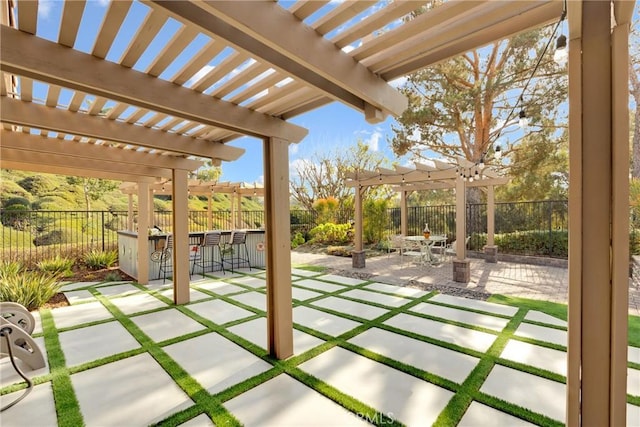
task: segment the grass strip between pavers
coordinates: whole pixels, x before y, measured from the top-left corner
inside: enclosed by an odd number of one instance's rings
[[[311,279],[340,284],[345,287],[331,292],[308,288],[322,295],[292,304],[295,306],[304,306],[359,322],[359,326],[335,338],[299,324],[294,325],[296,329],[326,341],[303,353],[284,360],[274,359],[262,348],[227,330],[231,326],[266,316],[265,312],[208,289],[197,289],[212,297],[194,303],[217,299],[251,311],[255,315],[219,325],[189,310],[190,304],[158,308],[148,311],[153,312],[173,308],[204,325],[208,329],[156,343],[140,330],[134,322],[94,288],[88,287],[90,291],[141,344],[141,348],[87,363],[70,369],[66,368],[64,358],[50,311],[43,311],[42,320],[51,373],[35,379],[45,383],[50,377],[53,383],[56,406],[60,426],[82,425],[82,415],[70,381],[70,374],[147,351],[196,404],[161,420],[157,425],[179,425],[203,413],[207,414],[217,425],[239,425],[239,421],[224,407],[223,403],[283,373],[287,374],[347,409],[363,420],[378,425],[402,425],[397,421],[298,368],[299,365],[337,346],[373,360],[456,393],[437,419],[436,425],[456,425],[474,400],[506,413],[543,426],[555,426],[561,423],[527,409],[478,391],[496,363],[546,378],[564,382],[564,377],[544,370],[499,358],[509,339],[530,340],[513,335],[529,308],[566,320],[566,305],[499,296],[494,302],[520,307],[518,312],[501,332],[408,311],[412,307],[431,298],[435,292],[419,297],[399,295],[364,287],[371,284],[371,280],[355,285],[346,285],[316,277]],[[164,351],[162,347],[211,332],[218,333],[274,367],[213,395],[208,392]],[[385,330],[479,358],[478,364],[463,383],[459,384],[348,342],[352,338],[373,327]],[[476,351],[383,324],[383,322],[401,313],[408,314],[497,335],[497,339],[486,353]],[[389,310],[377,318],[369,320],[309,304],[331,296],[335,296]],[[382,304],[339,295],[350,290],[363,288],[370,292],[407,298],[407,304],[391,308]],[[240,283],[233,282],[233,278],[223,278],[225,282],[244,288],[241,294],[250,291],[265,292]],[[139,286],[142,290],[171,305],[170,299],[160,294],[160,290],[152,290]],[[475,313],[506,317],[465,307],[438,304]],[[640,397],[627,395],[627,402],[640,406]],[[325,272],[325,267],[308,268],[296,266],[310,271]],[[640,327],[640,321],[630,326],[630,331]],[[64,329],[68,330],[89,326],[85,324]],[[113,320],[93,322],[97,324]]]
[[[49,309],[41,311],[41,319],[47,353],[49,368],[51,375],[52,388],[57,418],[58,426],[63,427],[75,427],[84,425],[83,417],[72,384],[69,370],[66,366],[66,361],[61,346],[58,335],[51,312]]]
[[[139,328],[128,316],[124,314],[110,301],[96,291],[92,291],[97,298],[156,361],[195,404],[199,410],[194,410],[190,415],[196,416],[200,413],[204,412],[209,416],[216,425],[240,425],[239,421],[223,407],[220,400],[211,395],[158,345]]]

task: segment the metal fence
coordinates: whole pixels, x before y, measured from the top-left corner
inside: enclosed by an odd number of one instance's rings
[[[128,229],[128,211],[42,211],[0,210],[0,244],[2,260],[18,260],[29,264],[58,255],[75,257],[92,249],[107,250],[117,249],[117,231]],[[568,226],[568,205],[566,200],[532,202],[496,203],[495,229],[496,235],[506,235],[511,239],[498,242],[501,252],[553,256],[562,256],[563,252],[558,249],[558,239],[566,238]],[[455,205],[408,207],[407,234],[420,234],[427,223],[433,233],[446,234],[450,240],[455,239],[456,229],[455,225],[456,209]],[[208,229],[233,229],[232,213],[228,211],[189,211],[189,231],[204,231]],[[471,237],[469,249],[481,249],[486,242],[486,204],[467,204],[467,235]],[[290,210],[291,234],[301,233],[306,237],[309,230],[316,226],[319,219],[316,211]],[[264,226],[264,211],[243,211],[238,214],[240,228],[258,228]],[[387,232],[394,234],[400,234],[400,208],[389,208],[387,212]],[[156,211],[152,223],[166,232],[171,232],[172,212]],[[353,220],[351,212],[339,211],[335,216],[336,223],[347,223]],[[137,212],[133,213],[134,230],[137,222]]]

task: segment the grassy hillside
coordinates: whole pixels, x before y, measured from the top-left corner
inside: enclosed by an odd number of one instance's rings
[[[14,203],[27,204],[28,209],[39,210],[86,210],[85,193],[82,184],[65,176],[8,170],[2,169],[0,173],[0,207],[7,208]],[[90,200],[90,210],[101,210],[124,211],[128,209],[128,197],[118,190],[119,181],[109,181],[113,189],[104,192],[92,193],[98,200]],[[227,195],[217,194],[213,198],[213,210],[225,211],[230,209],[230,201]],[[192,196],[189,200],[189,210],[205,210],[207,206],[207,199],[203,196],[198,197]],[[246,198],[242,200],[242,210],[262,210],[261,198]],[[170,211],[171,207],[170,198],[165,196],[155,196],[154,201],[155,210]]]

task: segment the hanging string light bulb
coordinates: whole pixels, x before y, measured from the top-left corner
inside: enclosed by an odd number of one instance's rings
[[[522,108],[519,113],[519,124],[520,128],[526,132],[527,131],[529,122],[525,112],[524,108]]]

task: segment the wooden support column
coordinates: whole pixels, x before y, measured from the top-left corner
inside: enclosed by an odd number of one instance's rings
[[[291,270],[289,183],[288,142],[281,139],[275,138],[264,139],[263,145],[265,186],[265,241],[267,308],[267,336],[268,350],[271,355],[279,359],[285,359],[293,355],[292,295]]]
[[[497,263],[498,247],[494,244],[495,224],[495,193],[493,184],[487,187],[487,243],[484,248],[485,261],[491,263]]]
[[[148,220],[151,227],[156,226],[155,219],[154,203],[153,203],[155,191],[151,188],[149,188],[149,201],[148,210],[144,212],[146,212],[148,216]]]
[[[457,282],[466,283],[470,282],[470,261],[466,259],[466,189],[465,183],[460,176],[457,176],[456,181],[456,259],[453,260],[453,280]]]
[[[487,191],[487,246],[494,246],[495,222],[495,196],[494,185],[489,185]]]
[[[363,249],[363,213],[362,202],[363,188],[359,185],[353,188],[355,192],[354,197],[355,218],[354,219],[354,241],[355,247],[352,253],[352,268],[364,268],[366,265],[365,253]]]
[[[231,193],[229,193],[230,205],[231,212],[230,213],[230,223],[231,229],[236,229],[236,223],[235,194],[235,190]]]
[[[148,232],[150,225],[147,214],[145,215],[149,208],[149,184],[146,182],[138,182],[138,214],[137,259],[137,270],[138,274],[137,281],[140,284],[145,285],[149,283],[149,236]]]
[[[207,201],[208,205],[207,210],[207,230],[213,230],[213,222],[212,201],[212,195],[210,192],[207,197]]]
[[[242,215],[242,196],[241,192],[237,192],[239,193],[236,193],[237,213],[236,227],[242,229],[247,228],[243,226]]]
[[[127,230],[130,231],[134,231],[134,219],[133,198],[133,194],[129,194],[128,197],[128,207],[127,226]]]
[[[188,174],[186,170],[173,169],[172,199],[173,213],[172,219],[173,237],[173,280],[174,304],[185,304],[190,301],[189,288],[190,277],[189,272],[189,266],[188,209]]]
[[[408,235],[408,222],[407,199],[407,191],[401,189],[401,201],[400,205],[401,213],[401,233],[404,237]]]
[[[575,5],[569,2],[570,41],[569,46],[569,129],[570,133],[569,254],[569,305],[567,399],[567,425],[626,425],[626,406],[628,282],[628,182],[629,149],[628,132],[628,21],[612,28],[612,8],[609,2],[588,1]]]

